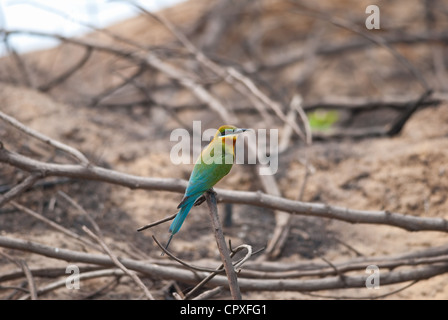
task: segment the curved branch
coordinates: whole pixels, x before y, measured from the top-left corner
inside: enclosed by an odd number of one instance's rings
[[[38,86],[38,90],[45,92],[49,91],[51,89],[55,86],[60,84],[64,82],[72,75],[77,71],[82,68],[87,61],[88,61],[91,56],[92,52],[92,47],[86,47],[85,53],[84,54],[78,62],[63,73],[45,84]]]
[[[14,118],[0,111],[0,119],[1,119],[23,132],[34,138],[39,140],[47,144],[63,151],[69,154],[76,159],[85,166],[89,166],[89,160],[78,150],[65,144],[55,140],[47,136],[24,125],[20,122]]]
[[[343,282],[339,276],[319,279],[308,279],[304,280],[294,279],[255,279],[239,278],[238,282],[241,290],[246,291],[256,290],[261,291],[312,291],[343,288],[365,288],[366,276],[364,273],[363,275],[345,276]],[[81,262],[94,264],[111,267],[115,266],[113,262],[109,256],[100,254],[93,254],[48,246],[38,243],[4,236],[0,236],[0,247],[8,248],[30,252],[46,256],[52,258],[75,262]],[[137,271],[152,277],[159,277],[165,279],[172,279],[189,283],[197,283],[198,272],[166,266],[161,266],[145,261],[141,261],[125,258],[120,259],[123,265],[132,270]],[[386,285],[410,281],[427,279],[448,272],[448,263],[444,262],[420,267],[410,270],[399,270],[380,273],[380,281],[381,285]],[[223,286],[228,287],[228,280],[226,276],[217,275],[209,281],[209,286]],[[206,273],[202,274],[205,278]]]
[[[377,224],[395,226],[410,231],[437,231],[448,232],[448,221],[442,218],[435,218],[419,217],[392,212],[385,210],[379,211],[357,210],[324,204],[296,201],[276,196],[269,195],[261,192],[239,191],[220,189],[216,189],[218,202],[244,204],[276,210],[284,211],[289,213],[335,219],[351,223]],[[29,172],[40,172],[42,177],[55,176],[61,176],[73,178],[106,182],[121,185],[134,189],[157,190],[183,193],[187,185],[187,181],[181,179],[165,178],[142,177],[124,173],[92,165],[87,166],[72,164],[58,164],[41,162],[2,148],[0,152],[0,161]]]

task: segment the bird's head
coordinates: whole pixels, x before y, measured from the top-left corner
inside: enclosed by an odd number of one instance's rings
[[[230,125],[224,125],[220,127],[216,133],[214,138],[217,139],[222,139],[226,138],[226,139],[231,137],[234,139],[236,139],[238,135],[248,130],[250,129],[248,129],[238,128],[234,126]]]

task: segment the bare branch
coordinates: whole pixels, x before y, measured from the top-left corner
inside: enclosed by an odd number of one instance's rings
[[[31,75],[25,62],[19,54],[14,48],[14,47],[10,45],[9,40],[8,34],[5,33],[4,42],[5,45],[7,49],[11,55],[17,66],[21,74],[26,86],[31,87],[31,88],[34,86]],[[2,33],[1,29],[0,33]]]
[[[27,264],[23,259],[22,261],[21,259],[20,264],[25,275],[27,279],[29,288],[30,295],[32,300],[37,300],[37,292],[36,287],[33,276]]]
[[[95,249],[100,249],[100,247],[94,243],[77,234],[55,222],[32,210],[14,201],[11,201],[11,205],[23,212],[43,222],[48,225],[52,228],[64,234],[69,237],[81,242],[86,245]]]
[[[84,216],[86,217],[86,218],[94,228],[98,235],[102,236],[102,233],[99,227],[95,221],[85,209],[80,205],[72,198],[68,195],[62,191],[59,190],[57,193],[61,196],[67,201],[74,207]]]
[[[298,201],[302,201],[303,196],[307,182],[311,172],[311,165],[309,164],[308,153],[308,147],[310,147],[312,143],[312,134],[308,118],[302,106],[302,97],[296,94],[291,101],[290,106],[291,111],[290,111],[289,116],[294,117],[297,111],[304,128],[304,135],[302,138],[305,143],[304,150],[305,161],[304,165],[305,173],[299,191],[300,189],[297,199]],[[276,225],[274,229],[273,235],[266,250],[267,256],[271,259],[277,258],[281,253],[286,243],[292,221],[294,217],[293,215],[283,216],[285,215],[276,213]],[[287,148],[289,140],[291,136],[291,130],[288,128],[284,128],[284,133],[281,144],[281,148],[284,150]]]
[[[217,210],[216,195],[213,190],[208,190],[205,194],[206,201],[208,205],[213,228],[214,230],[216,240],[221,257],[227,276],[231,293],[234,300],[241,300],[242,298],[238,283],[236,272],[231,260],[229,249],[228,250],[222,229]]]
[[[176,29],[176,28],[169,20],[159,13],[151,13],[135,3],[130,2],[136,7],[143,12],[161,23],[186,47],[188,51],[194,55],[197,60],[217,75],[224,79],[225,81],[234,86],[235,90],[246,96],[248,96],[247,92],[236,86],[236,82],[242,83],[256,99],[270,107],[280,119],[289,125],[300,137],[304,137],[300,129],[295,122],[289,120],[285,115],[281,109],[281,105],[271,99],[266,95],[247,77],[234,68],[232,67],[223,68],[208,58],[183,34]],[[258,103],[252,100],[261,114],[264,114],[264,109],[260,107]],[[222,117],[225,122],[229,123],[226,119]]]
[[[105,243],[100,237],[96,235],[90,230],[85,226],[83,226],[83,230],[91,237],[97,241],[108,255],[116,266],[120,268],[124,273],[131,277],[134,282],[141,288],[146,296],[149,300],[154,300],[154,298],[148,289],[137,275],[124,266],[118,259],[111,251]]]
[[[10,201],[24,192],[40,179],[40,174],[38,173],[32,173],[25,179],[20,183],[14,187],[9,190],[8,192],[3,195],[0,195],[0,207],[1,207],[6,203]]]
[[[304,280],[294,279],[257,279],[239,278],[238,282],[241,290],[246,291],[258,290],[263,291],[312,291],[341,288],[360,288],[365,287],[366,275],[344,276],[345,283],[342,282],[338,276],[319,279],[308,279]],[[7,248],[31,252],[58,259],[77,262],[91,263],[110,267],[115,265],[109,256],[105,255],[92,254],[53,247],[34,242],[11,238],[11,237],[0,236],[0,246]],[[197,283],[197,274],[189,270],[182,269],[166,266],[162,267],[151,263],[124,258],[120,261],[129,269],[143,273],[153,277],[157,276],[166,279],[173,279],[189,283]],[[448,271],[448,262],[442,262],[419,267],[411,270],[396,270],[388,272],[381,272],[380,277],[381,285],[386,285],[410,281],[427,279],[437,275],[447,273]],[[224,276],[217,275],[209,281],[209,286],[221,286],[228,287],[228,279]]]
[[[322,20],[327,21],[337,26],[353,32],[386,49],[416,78],[425,91],[429,91],[430,87],[428,83],[420,71],[413,66],[408,60],[395,49],[389,45],[390,44],[381,37],[376,34],[366,32],[354,24],[349,21],[321,12],[311,10],[306,7],[304,11],[296,11],[296,13],[302,14],[314,17]],[[304,7],[302,4],[295,4],[299,6]]]
[[[425,31],[412,34],[407,34],[400,32],[387,34],[383,36],[383,41],[389,45],[400,44],[412,45],[420,43],[445,43],[448,39],[448,32],[444,31],[432,31],[430,32]],[[300,49],[300,48],[295,47],[280,53],[280,57],[277,49],[274,53],[266,53],[265,58],[265,62],[257,68],[254,69],[253,72],[259,72],[265,69],[274,70],[272,69],[282,68],[294,63],[302,61],[306,58],[306,51]],[[317,48],[315,54],[323,56],[328,56],[332,55],[343,54],[348,51],[356,51],[366,49],[376,44],[364,38],[360,38],[358,39],[353,39],[340,43],[325,43]]]
[[[387,135],[390,136],[394,136],[398,134],[402,129],[407,121],[409,120],[412,115],[428,97],[432,94],[432,90],[428,90],[422,94],[420,98],[413,103],[409,105],[407,109],[402,112],[389,126],[387,130]]]
[[[22,259],[18,260],[15,259],[9,255],[0,251],[0,256],[4,257],[15,264],[19,267],[20,267],[24,276],[26,277],[29,289],[29,293],[32,299],[33,300],[37,300],[37,295],[35,282],[32,274],[25,260]],[[19,288],[16,289],[20,290]]]
[[[84,54],[78,62],[63,73],[55,78],[51,80],[47,83],[39,86],[38,89],[39,90],[44,92],[48,91],[54,87],[63,83],[64,82],[72,75],[77,71],[83,67],[84,65],[89,59],[93,51],[91,47],[87,47],[85,52]]]
[[[182,265],[192,270],[198,271],[209,272],[221,272],[225,271],[224,268],[216,269],[216,270],[208,268],[201,267],[195,266],[180,259],[175,256],[169,251],[158,241],[154,235],[152,237],[153,239],[161,250],[170,257]]]
[[[53,139],[45,135],[26,126],[14,118],[0,111],[0,118],[11,125],[30,136],[39,140],[49,145],[66,152],[78,160],[82,164],[85,166],[89,165],[89,161],[81,152],[76,149],[69,146]]]
[[[121,269],[116,268],[112,269],[105,269],[97,270],[82,272],[79,275],[79,281],[84,280],[97,278],[102,277],[119,277],[125,274]],[[55,281],[51,283],[37,289],[37,294],[42,295],[49,292],[57,289],[66,286],[66,277]],[[29,298],[29,295],[25,295],[20,299],[24,300]]]
[[[239,191],[220,189],[216,189],[218,202],[245,204],[288,212],[292,214],[299,214],[324,218],[330,218],[353,223],[360,223],[390,225],[411,231],[439,231],[448,232],[448,220],[441,218],[431,218],[406,215],[385,210],[379,211],[357,210],[324,204],[295,201],[259,192]],[[0,151],[0,162],[7,163],[23,170],[31,172],[38,171],[42,173],[42,177],[51,176],[62,176],[90,180],[101,181],[120,185],[135,189],[158,190],[180,192],[184,192],[188,182],[181,179],[157,178],[147,178],[119,172],[92,165],[86,167],[79,165],[47,163],[35,160],[7,150],[3,147]]]
[[[196,81],[189,75],[186,74],[182,71],[164,62],[156,56],[152,54],[148,54],[146,62],[154,68],[165,74],[171,78],[179,82],[183,86],[191,91],[200,101],[205,103],[215,112],[227,123],[234,123],[234,117],[230,111],[216,98],[207,90]]]
[[[204,300],[209,299],[221,293],[222,291],[222,286],[220,286],[213,289],[206,291],[192,299],[193,300]]]
[[[211,273],[205,278],[186,294],[185,295],[184,299],[186,300],[188,299],[201,288],[208,282],[217,275],[220,271],[224,270],[224,266],[222,263],[216,270]],[[245,257],[241,260],[235,263],[234,266],[241,266],[251,255],[252,254],[250,245],[250,251],[247,247],[246,249],[248,252]],[[238,247],[233,250],[231,250],[230,256],[231,258],[241,249],[245,248],[246,244]],[[231,247],[230,244],[230,239],[229,242],[229,247]],[[260,251],[262,250],[258,250],[256,253]]]
[[[158,225],[168,221],[172,220],[176,217],[177,213],[174,214],[165,218],[159,220],[155,222],[148,224],[137,229],[139,232],[147,229]],[[163,248],[163,246],[160,247]]]

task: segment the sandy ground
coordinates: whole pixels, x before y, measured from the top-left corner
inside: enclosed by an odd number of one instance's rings
[[[315,142],[305,151],[302,144],[296,143],[280,156],[280,166],[276,177],[283,196],[296,200],[304,175],[303,160],[306,154],[315,171],[307,183],[303,200],[365,210],[387,210],[416,216],[448,219],[448,104],[442,103],[416,111],[398,136],[353,141],[348,139]],[[169,141],[170,132],[180,125],[165,109],[139,105],[112,108],[89,105],[88,99],[120,79],[111,70],[122,70],[117,58],[95,53],[83,69],[60,86],[47,93],[6,82],[3,72],[0,85],[0,109],[34,129],[80,150],[95,164],[123,172],[144,176],[188,179],[193,165],[174,165],[170,160],[170,152],[174,142]],[[56,193],[61,190],[79,203],[98,223],[108,244],[118,255],[136,257],[159,257],[160,251],[151,239],[151,233],[164,242],[168,237],[168,223],[142,233],[135,232],[138,227],[174,213],[183,195],[177,193],[137,190],[97,182],[48,178],[49,185],[35,187],[16,200],[77,233],[82,233],[82,226],[90,223]],[[296,215],[279,262],[314,261],[322,262],[321,256],[332,262],[344,261],[356,256],[350,246],[366,257],[405,253],[446,244],[448,235],[440,232],[409,232],[393,227],[344,223],[339,221]],[[377,50],[375,54],[360,52],[348,57],[331,58],[319,62],[304,99],[336,94],[377,96],[417,91],[415,81],[405,81],[402,73],[395,74],[391,71],[396,62],[385,51]],[[189,261],[219,259],[205,206],[195,207],[170,247],[180,257]],[[264,246],[272,236],[276,219],[271,211],[243,205],[233,205],[233,226],[224,229],[225,233],[235,243],[250,243],[255,249]],[[7,205],[0,209],[0,234],[76,250],[88,249]],[[42,298],[77,299],[81,298],[118,299],[133,299],[141,297],[129,279],[122,278],[118,284],[105,279],[89,281],[77,292],[61,289],[46,294]],[[6,148],[43,161],[70,163],[73,159],[0,122],[0,140]],[[82,54],[82,50],[67,45],[57,49],[31,54],[27,58],[34,71],[34,81],[43,83],[66,66],[65,58],[74,63]],[[415,284],[386,298],[393,299],[448,299],[448,275],[444,274]],[[140,17],[110,28],[117,32],[129,31],[129,37],[142,38],[155,45],[171,44],[172,37],[160,27],[147,28],[147,19]],[[260,190],[252,165],[239,165],[216,187],[243,190]],[[186,123],[201,119],[203,129],[217,127],[221,121],[207,109],[181,111],[178,116]],[[268,16],[262,30],[268,30],[262,44],[271,49],[290,38]],[[403,27],[422,7],[410,5],[406,11],[400,11],[398,5],[386,8],[385,14],[397,14],[397,20],[384,20],[388,28]],[[66,263],[16,251],[4,250],[16,259],[25,259],[31,268],[48,267],[65,267]],[[354,127],[388,123],[398,112],[387,110],[378,110],[355,119]],[[248,299],[312,299],[320,297],[294,292],[250,292],[243,295]],[[0,168],[0,187],[14,186],[26,176],[23,172],[2,164]],[[431,49],[418,46],[415,50],[405,47],[400,51],[419,66],[426,66]],[[373,295],[370,289],[347,289],[317,293],[323,296],[360,298]],[[187,11],[173,10],[171,18],[179,24],[197,19],[196,6],[180,6]],[[292,81],[301,65],[265,75],[265,81]],[[223,54],[228,49],[234,60],[241,54],[239,45],[232,46],[225,42],[238,43],[244,35],[233,34],[216,50]],[[108,98],[115,102],[136,95],[135,89],[125,88]],[[0,275],[15,270],[16,266],[4,257],[0,257]],[[409,283],[403,283],[391,286],[382,286],[373,294],[382,295],[398,290]],[[285,14],[285,25],[302,30],[306,24],[303,20],[287,19]],[[255,127],[261,127],[262,123],[247,116],[243,119]],[[11,68],[10,60],[0,62],[0,72]],[[159,290],[168,284],[163,281],[148,283]],[[183,92],[174,97],[184,103],[189,103]],[[38,285],[49,283],[51,279],[39,278]],[[224,96],[232,103],[238,103],[238,98]],[[339,6],[350,6],[351,1],[342,1]],[[10,292],[0,291],[0,296],[6,298]],[[220,203],[218,211],[223,212],[226,208]],[[276,30],[281,30],[282,37],[276,37]],[[346,33],[331,36],[346,37]]]
[[[315,144],[309,151],[310,159],[316,170],[308,182],[304,200],[326,203],[358,209],[373,210],[384,209],[419,216],[447,218],[446,208],[448,139],[448,105],[418,111],[398,137],[364,140],[359,142],[345,141]],[[130,115],[111,113],[101,116],[101,126],[97,120],[98,115],[93,110],[77,108],[53,101],[43,94],[27,89],[4,85],[0,94],[5,111],[31,127],[68,144],[75,145],[99,164],[116,170],[144,176],[187,178],[191,165],[172,165],[169,160],[169,143],[161,143],[160,147],[154,149],[149,141],[142,142],[141,137],[150,136],[150,129]],[[173,213],[181,195],[172,193],[135,190],[93,182],[76,181],[59,187],[37,188],[19,199],[65,226],[80,232],[85,220],[58,197],[55,207],[50,208],[50,203],[58,188],[68,193],[95,217],[112,246],[117,250],[128,250],[133,247],[150,256],[157,256],[158,250],[149,238],[150,233],[137,233],[135,228]],[[347,244],[366,256],[376,256],[403,253],[445,244],[447,240],[446,234],[437,232],[408,232],[394,227],[350,224],[344,222],[297,216],[294,220],[287,243],[279,261],[287,262],[316,259],[315,251],[333,261],[340,261],[354,256],[341,242]],[[172,245],[172,249],[186,259],[218,258],[204,206],[198,207],[190,215]],[[236,242],[250,243],[255,247],[262,247],[272,235],[274,219],[271,211],[239,205],[234,207],[234,225],[224,231]],[[32,239],[46,244],[73,247],[73,243],[56,232],[16,211],[9,212],[0,215],[3,235]],[[390,297],[400,299],[448,299],[445,288],[448,283],[448,276],[442,275],[419,283]],[[48,156],[51,149],[4,125],[1,132],[5,147]],[[303,174],[303,168],[299,161],[289,161],[287,173],[280,176],[279,183],[286,197],[294,198]],[[242,166],[234,168],[227,181],[241,182],[239,189],[252,189],[249,172]],[[265,293],[247,294],[248,298],[296,299],[309,297],[296,293]],[[362,296],[368,294],[359,289],[322,293],[323,295]],[[28,263],[34,267],[46,265],[45,258],[14,253],[27,259]],[[161,239],[167,239],[167,225],[160,225],[152,231]],[[11,183],[23,175],[3,175],[2,184]],[[403,284],[380,288],[378,295],[399,289]],[[287,157],[301,158],[303,149],[291,150]],[[9,173],[11,168],[2,165],[2,172]],[[52,297],[69,298],[66,292]],[[12,266],[4,265],[1,270],[7,270]],[[228,187],[227,183],[221,183],[220,187]],[[119,297],[112,292],[110,298]]]

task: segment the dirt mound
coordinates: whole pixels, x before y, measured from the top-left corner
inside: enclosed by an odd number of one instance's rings
[[[200,87],[213,94],[244,127],[280,129],[280,139],[287,131],[283,120],[273,111],[263,106],[243,87],[237,90],[222,77],[209,71],[160,23],[143,15],[108,28],[116,36],[110,37],[98,31],[76,40],[83,44],[65,41],[57,48],[21,56],[28,70],[23,74],[12,56],[0,59],[0,109],[33,129],[82,151],[93,164],[138,176],[188,179],[193,165],[174,165],[170,159],[171,148],[170,133],[177,128],[191,128],[192,120],[202,121],[202,129],[217,128],[224,120],[193,91]],[[298,93],[303,98],[305,111],[313,112],[323,98],[344,97],[352,102],[363,97],[383,102],[392,96],[406,98],[404,103],[353,106],[349,103],[336,106],[339,119],[334,125],[339,131],[387,127],[417,98],[422,86],[384,47],[376,46],[353,32],[301,13],[300,8],[288,1],[240,1],[230,8],[222,2],[190,1],[162,12],[217,65],[237,69],[265,94],[279,104],[283,113],[289,114],[291,97]],[[443,73],[431,65],[448,63],[437,58],[438,46],[422,39],[425,21],[420,1],[396,1],[380,5],[384,24],[375,34],[390,39],[406,31],[404,38],[418,35],[417,40],[395,41],[396,48],[428,81],[436,93],[414,113],[397,136],[364,136],[359,139],[327,135],[307,147],[294,135],[289,142],[288,147],[279,157],[279,171],[275,177],[284,198],[297,199],[303,181],[305,155],[313,169],[305,187],[302,200],[362,210],[386,210],[416,216],[448,219],[448,104],[438,97],[443,96]],[[137,233],[136,228],[175,213],[182,194],[158,191],[133,190],[99,182],[54,177],[35,186],[15,200],[72,230],[82,233],[82,226],[90,222],[60,195],[62,190],[91,214],[100,227],[107,242],[118,255],[158,259],[161,251],[150,238],[152,233],[164,242],[168,236],[168,223],[155,227],[149,232]],[[440,232],[410,232],[390,226],[350,224],[341,221],[297,215],[293,218],[286,242],[277,261],[287,263],[298,261],[337,261],[358,255],[369,257],[404,253],[446,244],[447,234]],[[219,205],[220,213],[232,209],[234,223],[223,231],[235,243],[248,243],[258,249],[270,241],[276,222],[273,211],[245,205]],[[219,259],[205,206],[195,207],[172,244],[172,250],[188,261]],[[8,205],[0,208],[1,235],[34,240],[45,244],[80,250],[87,249]],[[72,163],[72,158],[0,121],[0,141],[8,149],[42,161]],[[401,299],[448,299],[448,275],[444,274],[417,283],[389,297]],[[237,165],[217,187],[241,190],[263,190],[252,165]],[[359,26],[363,26],[367,1],[322,1],[318,10],[343,16]],[[25,172],[3,164],[0,168],[0,185],[3,193],[24,179]],[[169,77],[154,65],[145,65],[140,59],[152,52],[178,71],[184,72],[183,78]],[[301,299],[310,297],[297,292],[249,292],[244,298]],[[72,295],[62,288],[44,297],[50,298],[78,298],[106,284],[101,280],[95,280],[79,294]],[[10,251],[34,268],[48,266],[43,257]],[[362,297],[368,295],[364,289],[322,291],[322,295]],[[135,298],[126,285],[105,293],[103,298]],[[85,54],[87,60],[64,80],[49,88],[44,86],[81,61]],[[434,10],[435,21],[430,32],[444,30],[446,24]],[[380,288],[378,294],[386,294],[407,285],[403,283]],[[7,262],[0,267],[0,275],[10,272],[13,264]],[[185,85],[184,79],[193,79],[197,86],[192,89]],[[153,285],[161,290],[164,284],[155,280]],[[34,88],[24,86],[26,76]],[[132,41],[139,41],[141,47],[132,46]]]

